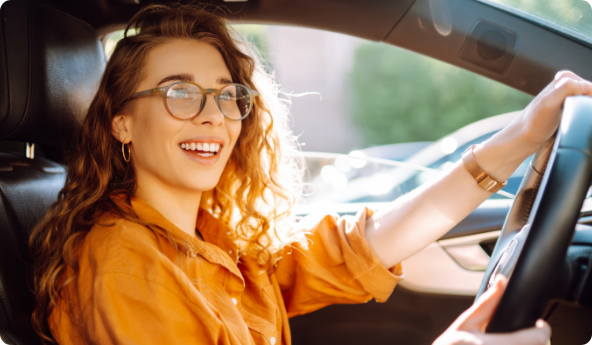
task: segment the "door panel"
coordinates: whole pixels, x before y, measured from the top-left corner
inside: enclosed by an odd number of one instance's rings
[[[499,230],[485,233],[438,241],[439,245],[463,268],[470,271],[485,272],[491,258],[486,246],[484,250],[484,244],[495,243],[502,232]]]
[[[471,241],[476,236],[469,236],[469,240],[459,245],[447,245],[445,241],[434,243],[404,262],[405,279],[400,282],[399,286],[418,292],[471,296],[475,296],[479,289],[488,261],[488,256],[479,245],[478,239],[469,244],[463,244]],[[470,270],[461,266],[475,260],[480,266],[485,265],[481,270],[474,267]],[[497,238],[499,231],[486,234],[486,239]]]
[[[358,305],[333,305],[309,314],[295,317],[289,320],[292,330],[293,344],[298,345],[356,344],[389,345],[428,345],[452,323],[458,315],[472,305],[474,297],[468,296],[433,294],[421,293],[409,290],[402,286],[397,286],[389,300],[384,303],[378,303],[373,300],[367,303]]]

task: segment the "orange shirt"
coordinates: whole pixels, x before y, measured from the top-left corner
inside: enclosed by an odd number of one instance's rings
[[[385,301],[403,275],[400,264],[388,270],[380,262],[364,238],[365,221],[372,211],[364,210],[354,217],[309,216],[300,221],[298,225],[311,232],[309,250],[286,248],[273,273],[261,269],[254,260],[237,255],[237,247],[230,238],[231,229],[206,211],[200,209],[197,226],[205,241],[193,238],[174,225],[144,201],[136,197],[132,199],[132,207],[140,218],[158,225],[170,232],[171,236],[180,236],[190,241],[198,258],[186,256],[182,248],[177,250],[163,237],[136,223],[121,219],[111,218],[110,222],[102,221],[94,226],[84,239],[78,261],[79,275],[62,290],[62,299],[49,318],[52,335],[61,344],[291,344],[288,317],[308,313],[334,303],[363,303],[374,297],[379,302]],[[72,275],[72,269],[67,269],[64,279]]]

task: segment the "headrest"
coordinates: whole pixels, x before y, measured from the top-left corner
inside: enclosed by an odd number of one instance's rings
[[[0,28],[0,140],[10,140],[60,146],[68,146],[73,134],[79,129],[86,111],[95,93],[105,66],[105,57],[102,45],[93,29],[90,25],[43,2],[11,0],[3,4],[1,10],[3,24]]]

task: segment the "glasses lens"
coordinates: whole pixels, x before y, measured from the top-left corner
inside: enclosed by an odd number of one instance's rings
[[[251,98],[247,88],[241,85],[229,85],[223,88],[218,98],[220,109],[226,117],[237,120],[242,118],[250,112],[252,104],[251,103]]]
[[[193,84],[185,83],[174,84],[168,91],[166,99],[169,110],[173,115],[179,118],[189,118],[197,114],[200,110],[203,97],[199,88]]]

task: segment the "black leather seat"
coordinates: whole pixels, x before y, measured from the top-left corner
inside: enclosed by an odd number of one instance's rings
[[[90,25],[58,10],[47,2],[12,0],[3,4],[1,9],[2,23],[0,27],[0,139],[33,143],[47,152],[60,152],[72,143],[72,135],[79,127],[83,116],[94,95],[105,65],[103,48],[94,30]],[[33,304],[33,298],[28,285],[28,264],[30,260],[26,243],[31,229],[44,214],[55,199],[65,180],[65,168],[61,165],[43,157],[27,158],[23,155],[0,153],[0,334],[4,342],[10,344],[40,344],[33,330],[30,320]]]

